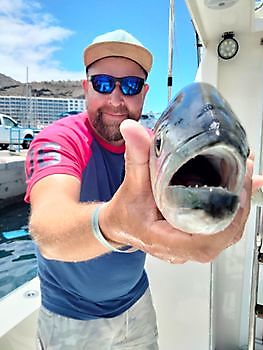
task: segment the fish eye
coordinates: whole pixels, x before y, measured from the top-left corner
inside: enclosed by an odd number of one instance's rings
[[[155,138],[155,153],[157,157],[159,157],[161,153],[163,146],[163,139],[162,134],[158,134]]]

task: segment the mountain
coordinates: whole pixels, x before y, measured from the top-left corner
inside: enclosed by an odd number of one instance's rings
[[[68,98],[72,98],[83,99],[84,97],[82,88],[81,81],[48,81],[38,82],[22,83],[13,79],[12,78],[0,73],[0,96],[30,96],[35,97]]]
[[[5,74],[0,73],[0,90],[11,87],[16,87],[20,85],[21,83],[15,80],[10,77],[3,75]]]

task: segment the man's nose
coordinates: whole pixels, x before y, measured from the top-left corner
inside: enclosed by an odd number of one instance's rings
[[[123,95],[120,89],[120,83],[118,82],[116,82],[116,84],[115,88],[110,95],[109,98],[111,105],[115,106],[115,107],[120,105],[123,104],[124,100],[123,99]]]

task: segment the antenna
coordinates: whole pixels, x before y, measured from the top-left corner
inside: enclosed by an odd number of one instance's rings
[[[168,78],[167,82],[168,90],[168,103],[171,99],[172,89],[172,80],[173,58],[173,54],[174,34],[174,0],[170,0],[169,20],[169,38],[168,57]]]

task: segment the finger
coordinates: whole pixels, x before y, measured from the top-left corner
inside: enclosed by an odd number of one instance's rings
[[[122,134],[125,141],[125,145],[126,149],[125,154],[125,168],[126,174],[132,182],[136,182],[136,186],[141,185],[145,185],[145,181],[148,181],[149,177],[149,157],[150,141],[150,137],[145,128],[140,124],[132,120],[126,120],[120,125],[120,130]]]
[[[254,175],[252,179],[253,183],[252,181],[252,190],[253,194],[255,192],[263,186],[263,175]]]
[[[246,176],[250,177],[251,179],[253,174],[254,159],[253,159],[249,157],[247,160],[246,165]]]
[[[251,150],[248,158],[253,161],[254,161],[255,156],[253,152]]]
[[[244,208],[245,207],[246,207],[251,198],[252,190],[252,184],[253,166],[254,164],[252,160],[250,159],[247,160],[246,172],[245,176],[243,189],[240,196],[240,207]]]
[[[130,162],[132,162],[135,164],[143,164],[148,162],[149,157],[150,137],[146,130],[142,125],[137,122],[133,120],[126,120],[121,123],[120,128],[121,133],[124,138],[126,147],[126,157],[128,157]]]
[[[182,264],[189,260],[196,261],[201,261],[205,260],[204,255],[206,256],[209,249],[203,253],[203,246],[196,239],[197,235],[193,235],[189,233],[184,232],[171,226],[167,221],[163,220],[159,220],[152,224],[150,228],[150,236],[148,240],[148,244],[144,247],[146,251],[150,254],[159,258],[160,259],[171,263]],[[203,237],[206,235],[202,235]]]

